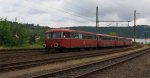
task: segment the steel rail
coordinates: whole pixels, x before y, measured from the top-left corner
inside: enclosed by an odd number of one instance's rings
[[[94,54],[90,53],[84,54],[85,53],[81,54],[83,53],[80,54],[67,56],[63,56],[54,58],[47,59],[35,60],[24,62],[20,62],[16,63],[6,64],[0,65],[0,72],[11,70],[19,69],[32,67],[33,66],[37,66],[43,64],[51,63],[56,62],[70,60],[75,59],[79,59],[87,57],[93,57],[103,55],[110,54],[122,51],[126,51],[130,49],[129,48],[125,48],[123,49],[119,49],[113,50],[113,49],[108,52],[105,52],[107,51],[92,53]]]
[[[67,71],[75,69],[80,69],[84,67],[88,67],[87,66],[89,67],[91,65],[101,63],[102,66],[104,62],[105,63],[108,63],[108,65],[102,67],[96,70],[90,71],[86,73],[80,74],[81,75],[75,74],[77,75],[72,78],[87,78],[87,74],[88,75],[94,72],[102,70],[107,68],[118,64],[126,61],[137,57],[146,53],[150,51],[150,49],[144,49],[146,50],[142,50],[142,51],[129,54],[114,58],[102,61],[99,62],[98,60],[98,62],[86,64],[87,65],[76,66],[73,68],[67,68],[62,70],[56,71],[52,73],[49,73],[44,75],[36,76],[33,77],[37,78],[41,78],[50,77],[48,76],[54,74]],[[112,62],[110,65],[109,62]],[[113,63],[114,60],[115,63]],[[120,61],[115,61],[118,60]]]

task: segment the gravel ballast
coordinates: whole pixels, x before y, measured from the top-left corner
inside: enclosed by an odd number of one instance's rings
[[[113,68],[109,68],[105,70],[97,72],[98,73],[95,73],[88,77],[86,78],[150,78],[150,52],[145,54],[141,56],[139,56],[139,57],[126,62],[112,67]]]
[[[50,72],[53,72],[53,70],[56,71],[58,71],[64,68],[68,68],[72,66],[72,67],[76,67],[73,65],[82,65],[86,63],[89,63],[95,61],[93,62],[98,61],[101,59],[108,58],[107,59],[109,58],[107,57],[113,58],[113,56],[119,55],[117,56],[125,54],[131,53],[133,52],[128,51],[124,53],[123,54],[121,53],[116,53],[108,55],[104,55],[103,58],[101,57],[103,56],[97,57],[85,58],[81,60],[81,59],[70,60],[63,62],[59,62],[59,65],[58,63],[56,64],[48,64],[39,66],[26,69],[19,70],[13,71],[8,71],[7,73],[5,72],[0,74],[0,76],[4,78],[13,77],[19,77],[17,78],[24,77],[33,77],[42,75],[46,74]],[[138,50],[147,49],[146,48],[146,47],[141,49]],[[96,66],[95,66],[93,67],[98,67]],[[139,49],[137,49],[135,49],[137,50]],[[66,78],[65,76],[64,78]]]

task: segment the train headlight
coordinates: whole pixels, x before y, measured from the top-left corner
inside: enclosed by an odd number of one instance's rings
[[[43,44],[43,47],[46,47],[46,44]]]

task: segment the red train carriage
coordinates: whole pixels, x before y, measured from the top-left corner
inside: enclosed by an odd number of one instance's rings
[[[97,47],[96,39],[96,35],[95,33],[87,32],[73,30],[67,29],[51,29],[53,30],[49,30],[45,33],[47,34],[46,38],[47,38],[45,41],[45,47],[48,48],[56,48],[60,49],[69,48],[82,48],[93,47]]]
[[[125,41],[125,46],[131,46],[132,44],[132,40],[128,38],[126,38]]]
[[[97,38],[98,42],[97,40],[98,46],[99,47],[112,47],[117,46],[115,47],[124,46],[130,46],[132,42],[132,41],[133,40],[122,37],[114,36],[103,34],[97,34]]]
[[[116,41],[116,46],[124,46],[125,45],[124,42],[124,38],[122,37],[115,37],[117,38]]]
[[[127,38],[121,37],[116,36],[116,46],[128,46],[132,45],[131,42],[132,44],[132,40]]]
[[[98,39],[97,43],[98,45],[96,46],[101,47],[111,47],[115,46],[115,37],[110,35],[102,34],[97,34],[97,41]]]

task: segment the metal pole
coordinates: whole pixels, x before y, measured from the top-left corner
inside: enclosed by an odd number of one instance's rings
[[[17,17],[15,17],[15,22],[17,22]]]
[[[145,31],[145,45],[147,42],[146,40],[147,36],[147,31]]]
[[[129,22],[131,21],[128,21],[128,28],[129,26]]]
[[[99,22],[98,15],[98,5],[96,8],[96,33],[98,33]]]
[[[117,34],[118,37],[119,35],[119,33],[118,22],[116,24],[117,29],[116,27],[117,31],[116,32]]]
[[[136,24],[136,10],[134,10],[134,42],[135,44],[136,32],[135,33],[136,28],[135,30]]]

